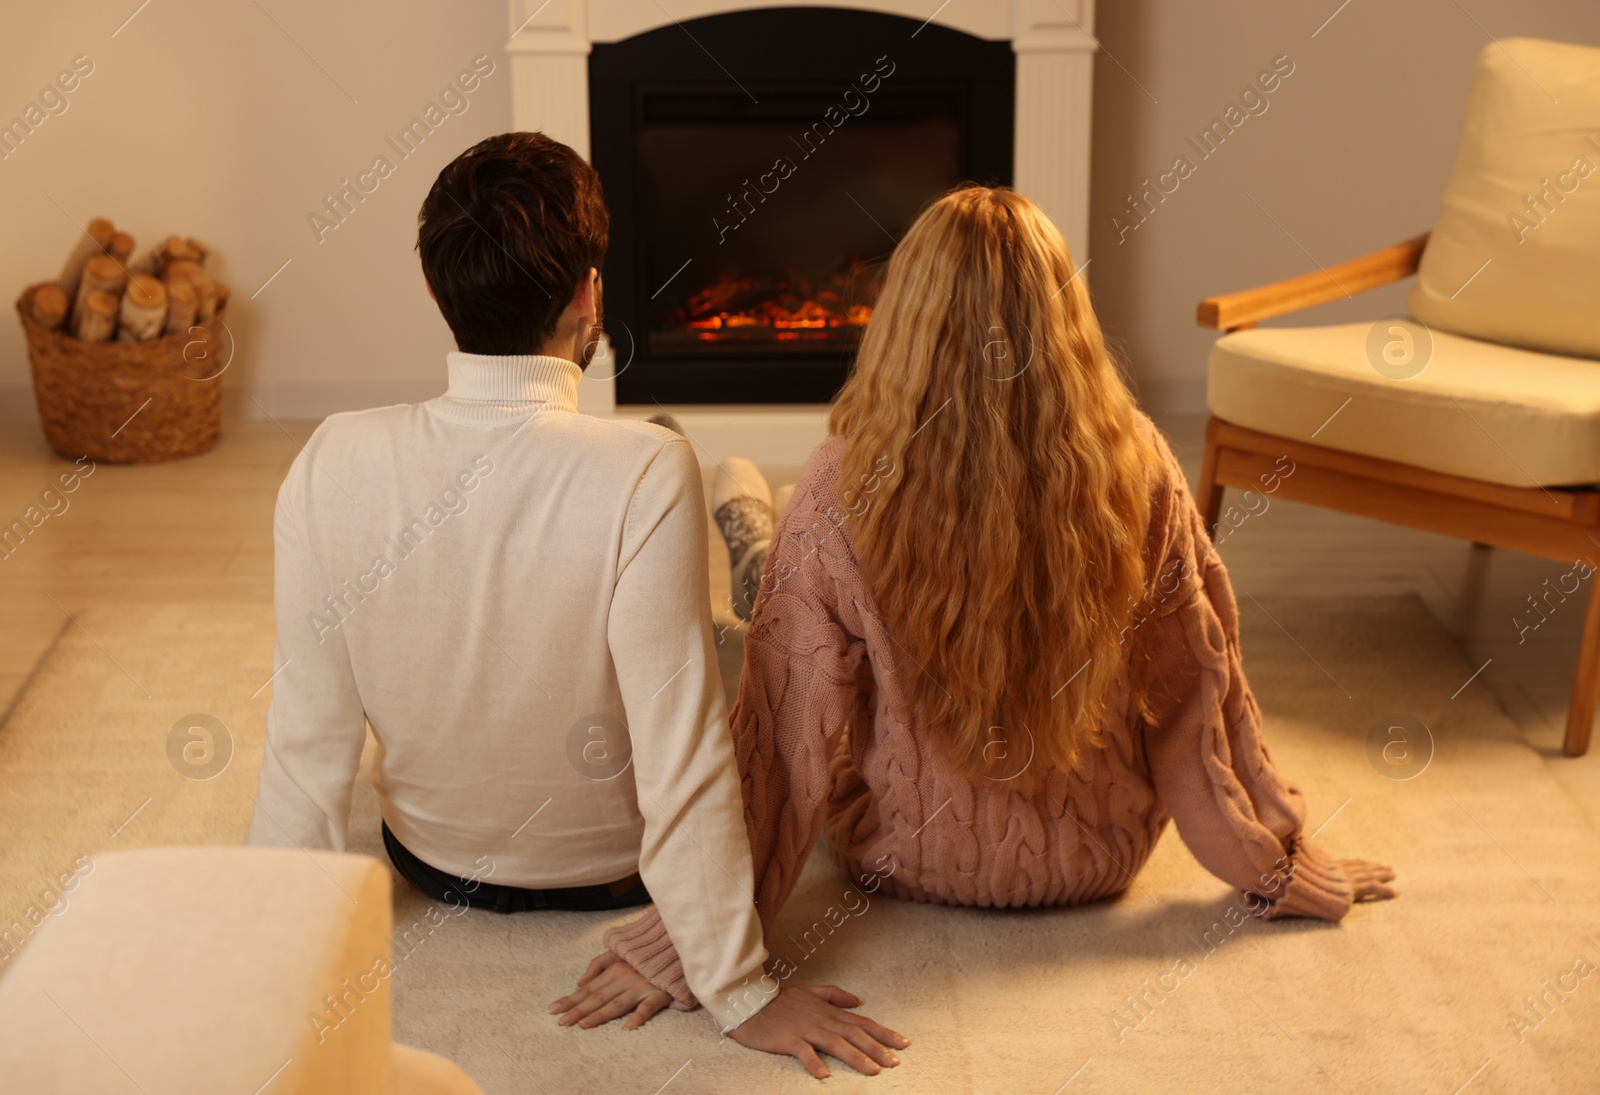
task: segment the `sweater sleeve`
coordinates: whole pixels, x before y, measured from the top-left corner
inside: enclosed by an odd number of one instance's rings
[[[1347,913],[1353,900],[1350,884],[1339,864],[1308,841],[1303,832],[1305,805],[1301,792],[1274,768],[1262,734],[1260,711],[1245,679],[1241,661],[1236,604],[1224,565],[1207,540],[1202,521],[1185,489],[1166,506],[1173,529],[1163,570],[1172,594],[1167,611],[1157,611],[1140,625],[1148,631],[1146,748],[1157,793],[1194,857],[1214,875],[1244,891],[1249,911],[1266,919],[1297,915],[1337,921]]]
[[[752,899],[750,854],[743,821],[738,776],[714,648],[706,572],[706,518],[698,467],[687,443],[676,439],[665,445],[638,483],[624,534],[622,567],[612,598],[608,635],[632,738],[634,780],[645,825],[639,871],[655,903],[651,915],[661,934],[632,947],[606,939],[653,983],[668,990],[679,1008],[693,1007],[697,995],[724,1030],[744,1021],[729,1002],[737,998],[752,1015],[775,994],[757,989],[745,1000],[746,985],[761,979],[766,953]]]
[[[351,802],[365,737],[365,715],[338,613],[330,608],[333,588],[307,542],[304,519],[308,477],[314,472],[312,458],[304,451],[294,462],[280,490],[275,514],[274,593],[277,637],[266,740],[249,837],[249,844],[345,851]]]
[[[846,627],[840,612],[841,584],[835,576],[851,557],[838,508],[819,501],[815,475],[801,482],[776,533],[745,644],[745,666],[731,720],[755,875],[756,910],[768,928],[793,890],[820,831],[833,735],[844,727],[861,694],[860,683],[868,675],[865,643]],[[606,944],[658,986],[681,998],[682,968],[655,909],[636,922],[607,932]],[[748,1018],[747,1010],[735,993],[729,1009]]]

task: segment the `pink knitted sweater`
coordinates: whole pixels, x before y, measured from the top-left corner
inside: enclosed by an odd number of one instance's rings
[[[1260,713],[1242,672],[1235,602],[1224,565],[1213,550],[1181,470],[1158,430],[1139,416],[1159,454],[1150,481],[1151,509],[1146,558],[1151,593],[1130,619],[1150,651],[1151,723],[1132,710],[1126,674],[1105,712],[1105,744],[1026,794],[1005,783],[958,776],[930,745],[917,719],[899,717],[901,690],[894,641],[875,612],[848,535],[837,481],[844,442],[832,437],[809,460],[773,542],[763,587],[746,639],[746,663],[731,720],[755,871],[757,908],[768,929],[794,887],[820,830],[853,880],[878,875],[885,893],[915,901],[995,907],[1078,905],[1119,893],[1131,884],[1170,817],[1196,859],[1219,878],[1245,891],[1247,908],[1266,919],[1297,915],[1339,921],[1353,902],[1350,885],[1338,863],[1308,843],[1301,832],[1306,807],[1298,789],[1274,769],[1261,734]],[[685,1009],[696,1005],[659,915],[654,911],[606,934],[605,943]]]

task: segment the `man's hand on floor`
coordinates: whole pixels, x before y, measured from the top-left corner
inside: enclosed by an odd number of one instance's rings
[[[636,1029],[671,1003],[671,996],[651,984],[627,962],[609,950],[593,960],[578,982],[579,990],[555,1002],[548,1011],[560,1014],[559,1024],[565,1026],[575,1024],[587,1029],[604,1024],[628,1012],[633,1012],[623,1024],[624,1029]]]
[[[858,1007],[861,1000],[837,986],[801,986],[783,988],[761,1011],[727,1033],[729,1037],[749,1048],[796,1057],[813,1077],[826,1080],[831,1073],[816,1051],[824,1051],[864,1074],[877,1075],[883,1067],[895,1067],[901,1062],[890,1048],[905,1049],[910,1040],[872,1020],[844,1009]]]

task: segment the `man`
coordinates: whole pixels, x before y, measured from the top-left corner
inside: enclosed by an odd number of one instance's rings
[[[595,343],[608,219],[596,173],[569,148],[540,134],[510,133],[483,141],[442,170],[421,210],[418,245],[425,279],[460,349],[448,355],[448,391],[432,401],[332,416],[317,429],[281,485],[275,520],[276,675],[250,843],[344,850],[353,786],[369,721],[378,744],[375,774],[388,853],[400,874],[434,899],[497,909],[616,909],[653,899],[683,960],[686,982],[723,1030],[745,1045],[817,1060],[813,1046],[874,1072],[878,1066],[836,1032],[867,1029],[884,1057],[893,1034],[834,1005],[854,1000],[838,989],[759,989],[766,953],[751,896],[751,861],[706,598],[706,520],[697,462],[684,438],[657,425],[596,419],[576,413],[576,387]],[[613,1000],[627,1001],[636,1027],[669,1001],[620,958],[591,987],[583,1018],[591,1026]]]

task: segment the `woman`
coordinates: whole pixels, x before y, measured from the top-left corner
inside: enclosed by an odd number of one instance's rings
[[[1260,730],[1260,714],[1241,669],[1234,595],[1170,449],[1121,382],[1059,231],[1033,203],[1009,190],[976,187],[954,191],[923,212],[896,251],[854,370],[832,410],[830,439],[810,458],[771,544],[746,643],[746,664],[732,720],[757,880],[756,905],[768,926],[791,892],[819,831],[853,879],[876,878],[886,893],[915,901],[993,907],[1078,905],[1123,892],[1148,857],[1169,816],[1202,866],[1243,891],[1254,914],[1341,919],[1355,900],[1394,897],[1389,867],[1330,857],[1306,840],[1302,795],[1272,767]],[[631,1026],[663,1005],[694,1006],[666,932],[655,912],[606,936],[609,947],[565,1004],[598,1022],[640,1004]],[[754,551],[744,528],[734,563]]]

